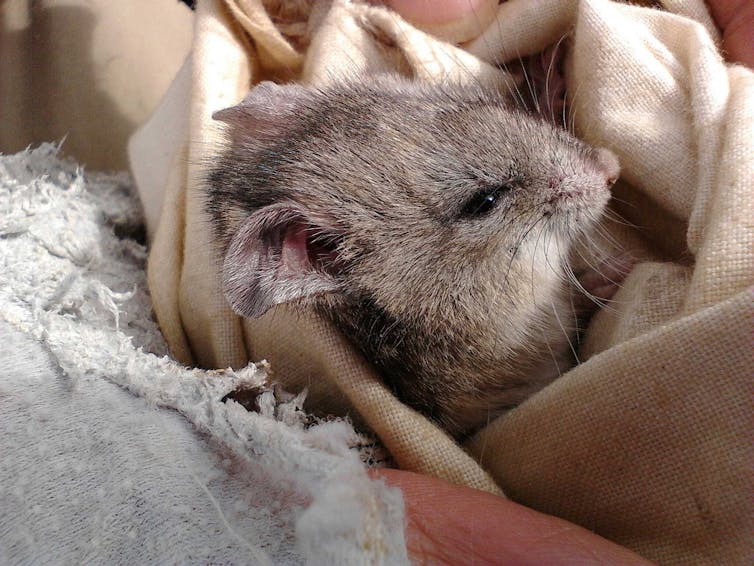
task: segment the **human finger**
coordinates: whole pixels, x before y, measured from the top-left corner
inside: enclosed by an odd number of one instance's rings
[[[436,479],[402,470],[373,470],[373,475],[402,490],[406,509],[407,522],[406,535],[409,554],[414,563],[449,564],[494,564],[502,566],[519,566],[547,564],[552,566],[627,565],[646,565],[651,563],[630,551],[583,528],[558,518],[540,513],[506,499],[473,489],[458,486]]]
[[[730,60],[741,63],[754,69],[754,3],[749,0],[707,0],[710,11],[723,36],[723,49]]]
[[[481,33],[494,19],[499,4],[498,0],[380,0],[380,2],[390,7],[415,26],[452,43],[461,43],[472,39]]]

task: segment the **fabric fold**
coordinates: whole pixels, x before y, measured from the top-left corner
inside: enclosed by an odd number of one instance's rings
[[[190,124],[182,146],[187,157],[168,160],[170,174],[151,178],[137,173],[150,124],[132,141],[131,157],[144,204],[154,203],[153,192],[166,191],[150,256],[149,279],[157,315],[173,354],[184,363],[210,367],[240,366],[264,358],[270,362],[272,379],[293,390],[308,387],[310,411],[347,415],[377,432],[400,466],[497,493],[503,492],[532,507],[568,518],[668,565],[746,563],[753,554],[745,470],[751,461],[752,426],[744,399],[751,398],[754,264],[754,119],[753,71],[723,62],[718,50],[719,36],[702,0],[660,2],[664,10],[602,0],[502,2],[487,29],[463,46],[453,46],[416,29],[388,9],[344,0],[295,3],[281,19],[279,2],[199,2],[190,69],[190,97],[182,119]],[[221,293],[203,201],[202,172],[221,142],[211,112],[240,101],[251,87],[266,78],[321,86],[340,76],[365,80],[373,73],[394,72],[426,81],[477,82],[513,90],[511,71],[525,55],[535,54],[567,36],[568,123],[578,137],[616,152],[623,168],[612,209],[625,215],[629,226],[606,220],[603,229],[640,260],[611,304],[595,315],[583,339],[582,364],[477,434],[465,448],[457,445],[432,423],[396,400],[349,342],[324,321],[284,304],[260,318],[240,320],[229,308]]]

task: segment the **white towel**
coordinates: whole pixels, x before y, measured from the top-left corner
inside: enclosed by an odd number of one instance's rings
[[[299,397],[278,399],[266,392],[259,414],[223,397],[237,387],[261,385],[266,372],[252,365],[242,370],[211,372],[188,369],[165,356],[166,346],[151,315],[144,268],[146,248],[132,238],[143,222],[129,176],[85,173],[74,163],[57,158],[57,147],[46,143],[38,149],[0,158],[0,504],[0,563],[131,564],[160,563],[187,564],[407,564],[400,493],[368,478],[357,447],[362,441],[347,422],[333,421],[308,426]]]

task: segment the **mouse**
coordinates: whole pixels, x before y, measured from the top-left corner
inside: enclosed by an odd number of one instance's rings
[[[318,88],[294,84],[259,83],[239,105],[216,112],[213,117],[224,125],[224,139],[205,179],[205,203],[212,227],[223,291],[234,311],[245,317],[259,317],[281,303],[292,303],[327,318],[353,343],[400,400],[427,416],[457,439],[469,435],[496,416],[510,410],[553,381],[574,363],[571,342],[578,323],[568,255],[574,244],[593,230],[603,213],[620,170],[617,158],[608,149],[591,147],[559,127],[519,106],[508,94],[489,87],[426,83],[393,74],[362,81],[343,80]]]

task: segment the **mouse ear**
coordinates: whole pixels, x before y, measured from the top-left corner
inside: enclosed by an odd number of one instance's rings
[[[224,261],[222,278],[225,295],[234,310],[244,316],[254,318],[261,316],[273,306],[309,296],[336,290],[338,286],[335,276],[339,270],[336,250],[337,236],[330,235],[312,223],[303,209],[294,204],[276,204],[261,209],[247,218],[232,240]]]
[[[235,106],[217,111],[212,115],[213,119],[232,125],[243,126],[251,131],[270,132],[271,126],[286,123],[286,118],[292,116],[309,94],[306,88],[298,84],[293,83],[284,85],[279,85],[270,81],[264,81],[253,87],[244,100]]]

